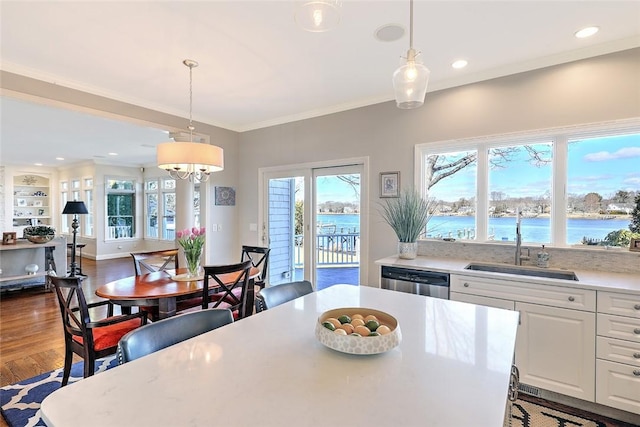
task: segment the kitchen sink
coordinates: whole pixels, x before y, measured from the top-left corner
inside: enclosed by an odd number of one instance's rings
[[[511,274],[531,276],[557,279],[578,281],[578,278],[574,272],[566,270],[561,270],[545,269],[533,267],[517,266],[513,265],[501,264],[471,263],[464,268],[469,270],[489,272]]]

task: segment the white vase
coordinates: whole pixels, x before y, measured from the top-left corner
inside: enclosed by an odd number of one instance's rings
[[[398,254],[399,258],[404,259],[415,259],[417,255],[417,242],[398,242]]]

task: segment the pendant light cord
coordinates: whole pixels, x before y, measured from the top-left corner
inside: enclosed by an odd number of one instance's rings
[[[192,77],[193,65],[187,65],[189,66],[190,74],[190,78],[189,97],[190,101],[189,102],[189,122],[190,138],[190,142],[193,142],[193,133],[194,127],[192,124],[192,102],[193,98],[192,83]]]
[[[413,49],[413,0],[410,0],[410,49]]]

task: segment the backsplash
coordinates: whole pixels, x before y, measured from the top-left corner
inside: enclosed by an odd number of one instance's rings
[[[640,252],[631,252],[626,249],[584,248],[552,248],[545,246],[545,252],[550,254],[549,268],[603,271],[617,273],[640,273]],[[515,245],[510,245],[493,243],[455,242],[449,242],[437,240],[420,240],[418,244],[418,255],[448,258],[448,257],[478,262],[504,263],[515,264]],[[522,260],[522,265],[536,266],[537,253],[541,250],[541,246],[533,246],[523,245],[524,253],[528,247],[530,251],[530,260]]]

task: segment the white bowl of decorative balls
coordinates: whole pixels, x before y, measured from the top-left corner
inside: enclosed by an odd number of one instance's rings
[[[356,307],[354,308],[342,308],[326,311],[318,319],[315,329],[315,335],[322,344],[334,350],[345,353],[364,355],[379,354],[390,350],[398,346],[401,341],[401,332],[399,322],[392,316],[382,311],[366,308]]]

